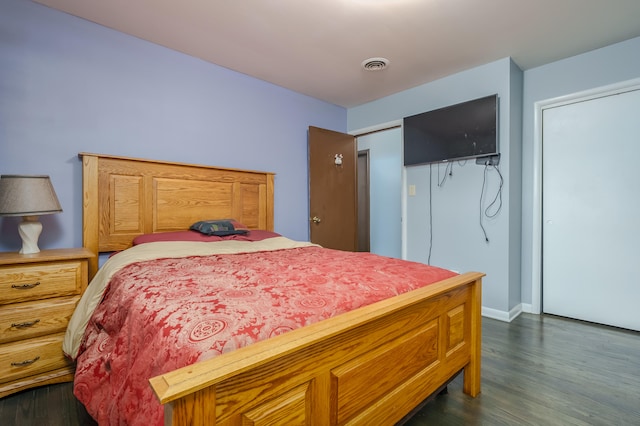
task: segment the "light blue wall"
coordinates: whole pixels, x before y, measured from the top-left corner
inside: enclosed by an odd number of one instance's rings
[[[524,76],[523,127],[523,154],[522,179],[523,183],[522,216],[523,229],[522,236],[522,303],[532,303],[532,280],[534,269],[540,267],[532,262],[535,247],[534,220],[534,125],[535,103],[634,79],[640,78],[640,37],[583,54],[525,71]],[[612,187],[612,192],[617,189]]]
[[[509,191],[510,191],[508,208],[509,212],[509,249],[514,255],[510,256],[509,271],[509,306],[511,310],[521,308],[522,295],[521,280],[521,260],[517,258],[517,253],[521,253],[522,243],[522,207],[521,198],[525,189],[522,185],[522,146],[521,142],[522,126],[522,116],[524,74],[516,64],[511,61],[510,77],[510,89],[509,138],[512,142],[509,146],[509,162],[511,171],[509,177]],[[509,317],[514,317],[512,312]]]
[[[406,116],[497,93],[499,97],[499,140],[501,156],[500,170],[504,178],[502,197],[503,206],[496,218],[482,218],[489,240],[487,244],[480,226],[480,200],[485,169],[471,161],[453,163],[453,176],[445,178],[445,165],[405,167],[406,184],[405,193],[409,185],[416,185],[416,196],[406,196],[405,218],[406,222],[405,242],[407,259],[436,265],[460,271],[477,270],[487,274],[483,287],[483,310],[487,315],[508,319],[510,311],[520,305],[520,224],[521,122],[522,73],[508,57],[476,68],[455,74],[433,82],[374,101],[348,110],[348,127],[350,131],[370,127],[397,120]],[[487,170],[484,209],[497,193],[499,185],[499,177],[496,171]],[[432,211],[433,235],[430,234],[429,205]]]
[[[45,229],[40,239],[41,248],[81,246],[81,165],[76,153],[90,152],[259,170],[275,172],[275,230],[294,239],[308,239],[307,129],[310,125],[346,132],[346,112],[344,108],[329,104],[74,17],[26,0],[1,0],[0,5],[0,174],[50,174],[64,213],[41,218]],[[21,246],[17,230],[18,218],[0,218],[0,251],[17,251]]]

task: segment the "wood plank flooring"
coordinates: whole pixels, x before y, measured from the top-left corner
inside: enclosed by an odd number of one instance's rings
[[[436,425],[441,426],[458,425],[613,426],[640,425],[640,333],[551,316],[523,314],[510,323],[483,318],[482,394],[474,399],[462,394],[462,375],[458,376],[449,386],[449,392],[431,400],[406,422],[404,426]],[[72,395],[71,383],[40,387],[0,399],[0,425],[32,426],[58,426],[95,425]]]
[[[640,425],[640,333],[551,316],[523,314],[509,324],[483,318],[482,394],[474,400],[462,393],[461,375],[449,385],[449,394],[437,397],[413,417],[406,425],[474,425],[615,426]]]

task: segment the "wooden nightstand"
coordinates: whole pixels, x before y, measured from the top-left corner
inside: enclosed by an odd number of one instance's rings
[[[88,285],[88,262],[94,255],[86,248],[44,250],[35,254],[23,255],[16,253],[0,253],[0,397],[25,389],[36,386],[73,380],[74,364],[64,356],[61,346],[68,322],[80,297]]]

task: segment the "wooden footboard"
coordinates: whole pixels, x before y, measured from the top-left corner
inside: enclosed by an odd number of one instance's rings
[[[460,370],[464,370],[464,392],[475,397],[480,391],[481,307],[481,273],[467,273],[252,345],[233,352],[152,378],[150,382],[160,402],[165,404],[165,425],[293,425],[392,424],[401,419]]]

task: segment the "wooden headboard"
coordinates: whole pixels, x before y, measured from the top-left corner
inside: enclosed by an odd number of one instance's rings
[[[273,230],[274,173],[224,168],[86,153],[79,153],[83,163],[83,245],[97,255],[89,266],[89,276],[94,277],[98,267],[98,253],[122,250],[131,246],[133,238],[142,234],[182,230],[188,229],[191,224],[199,220],[233,218],[253,229]]]

